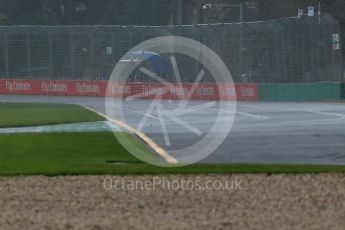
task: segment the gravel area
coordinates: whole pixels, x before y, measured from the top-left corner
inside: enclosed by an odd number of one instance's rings
[[[38,176],[28,177],[0,177],[0,229],[198,229],[345,229],[345,174],[291,175],[241,174],[227,175],[177,175],[155,176],[83,176],[49,177]]]

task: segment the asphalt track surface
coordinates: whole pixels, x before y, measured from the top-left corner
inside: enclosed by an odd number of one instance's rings
[[[214,163],[286,163],[309,164],[345,164],[345,103],[339,103],[317,102],[302,103],[254,102],[238,102],[233,126],[222,145],[212,154],[201,162]],[[146,121],[141,130],[162,147],[168,150],[172,147],[167,146],[159,119],[155,113],[147,113],[150,100],[137,100],[123,106],[127,123],[135,127],[146,117]],[[105,114],[105,99],[100,97],[75,97],[53,96],[5,95],[0,95],[0,102],[37,102],[77,104],[89,107]],[[167,128],[171,144],[175,149],[183,148],[192,144],[200,137],[186,128],[171,121],[167,121]],[[217,108],[209,107],[186,115],[183,120],[204,133],[212,126]],[[168,101],[162,101],[164,107],[173,107],[177,101]],[[189,101],[192,106],[199,105],[208,102],[202,101]],[[229,116],[235,115],[229,112]]]

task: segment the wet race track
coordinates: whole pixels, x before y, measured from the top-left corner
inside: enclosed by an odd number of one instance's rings
[[[229,116],[234,116],[234,123],[229,134],[225,133],[226,139],[213,154],[206,158],[201,162],[214,163],[296,163],[319,164],[345,164],[345,105],[341,103],[286,103],[264,102],[237,102],[237,111],[226,111]],[[122,108],[127,123],[134,127],[138,127],[158,144],[169,151],[170,148],[182,149],[192,144],[212,127],[215,118],[218,112],[217,102],[211,103],[207,101],[189,101],[188,106],[194,107],[201,106],[202,109],[190,112],[180,118],[184,121],[182,125],[171,119],[165,119],[169,142],[167,145],[167,136],[163,136],[162,125],[159,115],[153,111],[148,113],[151,101],[147,100],[136,100],[129,103],[125,103]],[[105,99],[100,97],[76,97],[8,95],[0,95],[0,102],[39,102],[76,104],[86,106],[105,114]],[[160,101],[164,108],[174,107],[179,101]],[[175,156],[177,159],[182,156]]]

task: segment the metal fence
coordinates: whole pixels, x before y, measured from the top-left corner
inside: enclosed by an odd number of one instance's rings
[[[333,37],[340,33],[338,22],[328,15],[324,13],[320,24],[317,17],[290,18],[277,20],[257,22],[178,26],[38,26],[18,26],[0,27],[0,77],[5,78],[44,79],[107,79],[116,64],[126,52],[134,46],[145,40],[159,36],[170,35],[179,35],[197,40],[214,50],[223,60],[231,72],[235,82],[306,82],[329,81],[341,81],[343,72],[343,64],[341,48],[337,47]],[[191,82],[195,73],[200,69],[200,65],[189,60],[184,60],[181,56],[180,64],[183,72],[182,77],[184,82]],[[203,81],[213,81],[207,78]],[[143,77],[143,81],[148,80]]]

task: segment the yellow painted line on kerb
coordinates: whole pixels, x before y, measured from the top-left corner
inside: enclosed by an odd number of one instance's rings
[[[86,106],[83,106],[87,109],[99,115],[112,122],[118,126],[123,128],[135,134],[141,139],[151,148],[164,159],[169,163],[178,163],[177,159],[172,156],[145,134],[134,128],[122,121],[111,118],[108,116],[93,109]]]

